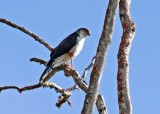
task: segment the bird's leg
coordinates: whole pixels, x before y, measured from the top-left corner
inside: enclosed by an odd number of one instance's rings
[[[73,61],[71,56],[71,63],[72,67],[71,67],[73,70]]]
[[[71,68],[67,60],[66,65],[67,63],[67,67]]]
[[[73,55],[74,57],[73,53],[69,53],[69,55],[71,59],[71,66],[72,64],[71,68],[74,69],[73,66]]]

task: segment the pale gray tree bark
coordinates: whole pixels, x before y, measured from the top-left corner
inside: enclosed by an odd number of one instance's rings
[[[99,87],[100,82],[104,66],[106,57],[107,51],[111,42],[113,32],[114,24],[115,19],[117,11],[119,0],[109,0],[108,9],[107,7],[106,14],[104,22],[103,31],[100,38],[99,43],[97,50],[95,61],[94,68],[93,66],[92,72],[90,78],[89,87],[87,93],[85,97],[84,105],[81,113],[84,114],[92,114],[94,109],[94,108],[97,98]]]
[[[122,114],[132,114],[132,106],[130,97],[129,84],[129,54],[131,46],[132,41],[135,35],[135,25],[132,20],[130,14],[130,6],[131,0],[120,0],[119,7],[120,12],[119,13],[121,22],[123,29],[123,34],[121,40],[120,47],[119,45],[118,58],[118,72],[117,77],[118,95],[119,113]]]

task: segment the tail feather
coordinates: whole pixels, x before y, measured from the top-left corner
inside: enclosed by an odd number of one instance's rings
[[[47,67],[42,74],[39,80],[39,83],[42,83],[50,71],[50,67]]]
[[[51,69],[55,67],[55,65],[54,60],[50,59],[50,61],[48,63],[46,68],[42,74],[39,80],[39,83],[44,83],[45,80],[48,75],[51,71]]]

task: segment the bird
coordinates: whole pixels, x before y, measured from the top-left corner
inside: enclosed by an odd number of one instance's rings
[[[73,70],[73,58],[75,58],[81,51],[83,47],[85,40],[86,37],[91,35],[90,34],[90,33],[88,29],[86,28],[80,28],[74,32],[67,37],[62,41],[61,42],[51,53],[50,55],[50,59],[47,64],[46,68],[42,74],[39,80],[39,83],[44,83],[44,80],[49,73],[50,73],[52,69],[66,62],[68,67],[72,68]],[[67,61],[68,61],[71,60],[71,64],[72,66],[70,67]]]

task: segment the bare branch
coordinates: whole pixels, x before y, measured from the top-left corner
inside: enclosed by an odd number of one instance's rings
[[[103,31],[100,38],[99,44],[97,50],[95,61],[94,68],[93,66],[92,72],[90,78],[90,82],[87,94],[86,95],[84,105],[81,113],[84,114],[92,114],[94,109],[94,106],[96,102],[99,88],[99,85],[100,81],[104,66],[106,57],[107,51],[111,42],[113,32],[114,24],[115,19],[118,5],[119,1],[120,0],[109,0],[109,4],[107,9],[104,23],[103,30]]]
[[[72,77],[77,85],[85,92],[87,92],[88,86],[85,84],[76,70],[70,68],[65,68],[67,69],[63,71],[66,73],[64,74],[68,76],[72,76]]]
[[[119,47],[118,56],[118,71],[117,76],[118,94],[119,112],[121,114],[132,114],[132,106],[130,98],[129,85],[129,54],[131,46],[132,41],[135,35],[135,25],[132,20],[130,14],[130,6],[131,0],[120,0],[119,6],[120,10],[120,18],[123,29],[123,34],[121,39],[122,39]]]
[[[91,63],[89,65],[85,70],[83,74],[81,79],[84,80],[82,79],[86,78],[86,75],[88,71],[94,64],[95,60],[95,55],[92,59]]]
[[[31,62],[35,62],[45,65],[43,66],[47,66],[48,61],[37,58],[33,57],[35,58],[31,58],[30,60]]]
[[[19,93],[22,93],[23,91],[36,89],[41,87],[43,86],[39,84],[35,84],[35,85],[28,86],[21,88],[20,88],[16,86],[8,86],[0,87],[0,92],[7,89],[17,89]]]
[[[72,104],[68,99],[71,95],[72,93],[70,91],[66,91],[62,88],[51,82],[46,82],[42,84],[44,85],[42,86],[46,87],[55,88],[56,92],[58,92],[62,94],[63,95],[59,96],[59,99],[57,103],[56,102],[56,106],[60,108],[66,101],[70,104],[71,107],[72,105]]]
[[[66,96],[70,96],[71,94],[71,92],[67,91],[66,91],[62,88],[52,82],[45,82],[45,84],[44,82],[42,86],[42,84],[37,84],[29,86],[26,86],[22,88],[15,86],[8,86],[0,87],[0,91],[2,91],[8,89],[17,89],[19,93],[22,93],[24,91],[31,90],[39,88],[43,86],[44,87],[48,87],[53,88],[57,91],[55,92],[58,92]]]
[[[65,91],[65,90],[54,83],[52,82],[46,82],[44,83],[42,84],[44,85],[40,84],[36,84],[31,86],[27,86],[22,88],[20,88],[16,86],[8,86],[0,87],[0,93],[2,90],[11,89],[17,89],[19,93],[22,93],[24,91],[31,90],[39,88],[43,86],[43,87],[47,87],[54,88],[56,92],[58,92],[62,94],[63,98],[63,99],[60,100],[59,98],[59,100],[56,104],[56,106],[60,108],[64,102],[65,104],[66,100],[70,105],[71,107],[72,105],[72,104],[68,99],[71,95],[72,93],[69,91]]]
[[[42,44],[51,51],[55,50],[54,49],[54,48],[47,43],[41,38],[38,36],[34,34],[30,31],[26,29],[25,28],[15,24],[16,23],[13,23],[3,18],[0,18],[0,22],[4,23],[8,25],[21,31],[32,37],[37,41]]]
[[[77,71],[69,68],[68,68],[64,71],[67,76],[71,75],[77,85],[86,93],[88,92],[88,86],[86,84],[81,78]],[[97,101],[96,102],[97,108],[100,113],[101,114],[107,114],[107,108],[106,108],[104,100],[102,95],[98,95]],[[101,104],[103,105],[100,105]]]
[[[46,82],[42,84],[43,86],[44,87],[48,87],[53,88],[57,91],[55,92],[58,92],[65,96],[71,96],[71,92],[69,91],[65,91],[65,90],[54,83],[52,82]]]

